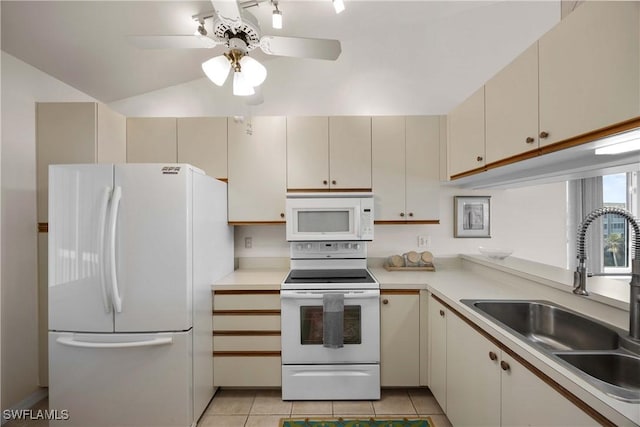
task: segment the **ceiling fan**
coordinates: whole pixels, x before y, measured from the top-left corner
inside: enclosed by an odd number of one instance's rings
[[[231,70],[233,70],[233,94],[240,96],[248,96],[256,94],[256,88],[262,84],[266,78],[267,72],[266,68],[256,60],[249,56],[249,52],[259,47],[265,53],[269,55],[330,60],[336,60],[341,52],[341,43],[337,40],[263,35],[257,19],[246,9],[269,1],[274,7],[274,25],[279,18],[281,24],[282,15],[278,8],[278,0],[253,0],[241,2],[234,0],[211,0],[214,10],[196,15],[192,17],[198,24],[197,32],[190,35],[140,36],[128,36],[129,42],[142,49],[190,48],[212,48],[222,45],[226,47],[227,51],[206,61],[202,65],[203,70],[209,79],[219,86],[224,84]]]

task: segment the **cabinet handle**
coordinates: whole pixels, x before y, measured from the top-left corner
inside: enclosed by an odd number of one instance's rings
[[[400,215],[400,217],[404,217],[405,216],[404,212],[401,212]]]
[[[441,309],[440,311],[439,309],[439,313],[441,317],[444,317],[445,315],[445,311]]]
[[[489,358],[493,361],[497,360],[497,354],[491,351],[489,353]]]
[[[475,159],[479,162],[483,161],[483,157],[481,156],[477,156],[477,159]]]
[[[500,365],[503,371],[509,371],[510,369],[510,365],[506,362],[501,360]]]
[[[388,299],[384,299],[383,298],[382,303],[386,305],[387,303],[388,305],[389,301]]]
[[[527,144],[531,144],[534,143],[535,139],[532,137],[527,137],[525,141]]]
[[[283,218],[285,217],[285,213],[280,213],[280,217]]]
[[[327,185],[328,183],[328,181],[327,180],[323,180],[323,185]]]
[[[409,217],[413,217],[414,216],[412,212],[410,212],[409,215]]]
[[[543,139],[546,139],[549,135],[549,133],[545,131],[541,131],[543,132],[540,132],[539,137]]]
[[[336,180],[332,180],[331,184],[332,182],[332,185],[336,185],[337,183],[337,181]]]

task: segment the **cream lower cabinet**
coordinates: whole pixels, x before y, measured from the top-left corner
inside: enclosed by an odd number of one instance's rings
[[[127,118],[127,163],[176,163],[178,158],[177,137],[177,119],[168,117],[136,117],[132,118]]]
[[[372,118],[372,136],[373,188],[376,204],[376,221],[390,223],[437,221],[439,217],[439,160],[440,116],[434,116],[381,116]]]
[[[390,387],[395,386],[420,386],[420,296],[418,290],[381,290],[380,302],[381,369],[381,385]]]
[[[255,117],[243,122],[228,118],[228,220],[232,223],[281,223],[285,221],[286,180],[286,117]]]
[[[430,388],[453,425],[457,426],[594,426],[598,423],[516,359],[509,350],[482,335],[456,314],[439,302],[429,300],[431,349],[430,356]],[[446,348],[444,358],[442,347]]]
[[[213,292],[214,303],[213,320],[213,384],[217,387],[281,387],[281,351],[280,328],[280,299],[278,290],[222,290]]]

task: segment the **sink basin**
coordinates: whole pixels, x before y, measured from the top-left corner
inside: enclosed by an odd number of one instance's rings
[[[640,398],[640,357],[633,356],[619,353],[555,353],[555,356],[561,359],[590,376],[609,385],[616,387],[616,389],[609,389],[608,393],[614,396],[630,400],[634,400]]]
[[[462,300],[462,302],[501,323],[505,326],[524,336],[527,340],[552,351],[591,350],[612,350],[619,348],[619,335],[617,329],[545,301],[522,301],[500,300],[494,301]]]

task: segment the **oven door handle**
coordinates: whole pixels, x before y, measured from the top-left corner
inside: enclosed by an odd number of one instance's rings
[[[346,292],[311,292],[301,291],[281,292],[281,299],[322,299],[324,294],[329,293],[343,293],[345,299],[364,299],[379,298],[379,291],[375,290],[376,291]]]

